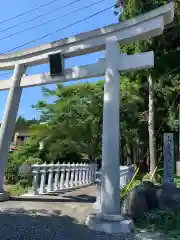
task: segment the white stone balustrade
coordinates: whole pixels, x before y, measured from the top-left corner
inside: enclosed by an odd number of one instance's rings
[[[131,180],[134,174],[134,165],[130,165],[132,166],[120,166],[120,189],[127,185]],[[101,211],[101,179],[102,171],[100,170],[96,172],[96,178],[95,182],[97,187],[96,190],[96,201],[93,205],[94,209]]]
[[[32,186],[33,195],[45,194],[62,191],[68,189],[79,187],[91,184],[95,182],[96,176],[96,164],[69,164],[71,163],[65,164],[58,164],[60,163],[55,164],[51,163],[52,164],[37,164],[39,163],[32,165],[32,173],[33,177]]]

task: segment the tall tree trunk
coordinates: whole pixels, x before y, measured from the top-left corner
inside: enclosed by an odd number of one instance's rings
[[[155,141],[154,118],[154,87],[152,77],[150,73],[148,77],[149,89],[149,122],[148,126],[149,134],[149,148],[150,166],[150,171],[152,174],[156,167],[155,150]]]

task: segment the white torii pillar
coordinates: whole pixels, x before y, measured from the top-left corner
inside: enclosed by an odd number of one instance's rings
[[[86,222],[89,228],[97,231],[101,231],[109,233],[126,233],[131,232],[133,228],[133,224],[131,219],[126,220],[121,216],[120,211],[120,137],[120,71],[128,71],[149,68],[154,66],[154,56],[153,52],[150,52],[132,55],[120,54],[120,47],[116,39],[117,38],[110,38],[106,40],[106,56],[105,73],[104,96],[103,125],[102,148],[102,165],[101,208],[100,213],[96,213],[89,216],[88,217]]]
[[[22,88],[20,87],[21,79],[23,75],[25,72],[25,66],[23,65],[16,65],[14,71],[13,76],[11,80],[11,84],[8,95],[4,114],[1,127],[0,130],[0,201],[6,200],[8,199],[8,195],[4,190],[4,177],[5,169],[7,165],[8,155],[14,129],[17,115],[20,101],[22,92]]]

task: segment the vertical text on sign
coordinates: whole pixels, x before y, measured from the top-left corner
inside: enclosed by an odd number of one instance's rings
[[[164,144],[163,148],[164,160],[164,182],[166,182],[173,183],[174,167],[174,147],[173,134],[171,133],[164,133]]]

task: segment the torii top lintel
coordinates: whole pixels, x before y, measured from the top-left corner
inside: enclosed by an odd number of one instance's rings
[[[46,63],[48,62],[48,55],[53,53],[62,52],[65,58],[81,55],[103,50],[105,49],[105,43],[107,38],[114,36],[121,43],[127,43],[132,42],[136,40],[145,40],[152,37],[162,34],[165,25],[171,23],[174,17],[174,5],[171,1],[171,3],[167,4],[138,17],[134,19],[123,21],[119,23],[111,25],[88,32],[79,34],[72,37],[46,44],[40,45],[40,46],[12,53],[0,55],[0,69],[4,70],[13,69],[16,64],[25,64],[28,66],[36,65]]]

